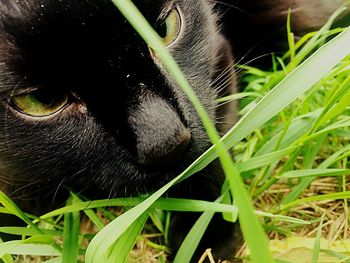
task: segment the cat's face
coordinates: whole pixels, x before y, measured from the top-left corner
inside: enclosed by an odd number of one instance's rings
[[[109,0],[25,0],[21,1],[0,1],[0,174],[3,182],[14,186],[18,196],[29,191],[34,196],[47,187],[53,191],[60,185],[71,185],[78,191],[87,188],[113,195],[133,195],[154,190],[175,176],[211,145],[195,111],[180,89],[164,70],[156,57]],[[162,1],[158,0],[137,0],[136,4],[150,22],[159,32],[212,119],[222,131],[227,128],[218,123],[233,120],[223,118],[233,106],[217,108],[216,98],[220,95],[233,89],[232,71],[227,68],[232,61],[228,45],[218,30],[216,18],[209,3],[201,0]],[[220,80],[214,83],[218,75]]]

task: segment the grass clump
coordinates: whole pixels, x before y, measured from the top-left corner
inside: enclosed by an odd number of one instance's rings
[[[124,262],[140,256],[152,261],[165,262],[167,249],[162,242],[167,239],[169,224],[169,211],[191,211],[204,212],[188,235],[175,258],[175,262],[188,262],[212,216],[216,212],[222,213],[227,220],[234,221],[239,217],[244,237],[250,252],[243,245],[237,256],[241,258],[250,258],[254,262],[273,262],[271,250],[278,259],[280,252],[272,241],[270,250],[263,229],[268,233],[269,238],[278,242],[283,238],[295,237],[312,238],[311,261],[316,262],[323,252],[342,261],[350,255],[331,248],[336,239],[346,241],[348,236],[348,200],[350,193],[347,181],[350,131],[349,132],[350,58],[345,58],[350,52],[350,31],[346,30],[328,43],[324,44],[326,38],[344,30],[329,29],[340,9],[318,33],[311,33],[295,43],[290,27],[288,30],[290,49],[284,57],[273,57],[273,70],[265,71],[247,66],[241,66],[245,72],[242,82],[246,88],[239,96],[241,119],[224,137],[220,139],[201,105],[176,64],[161,43],[159,38],[128,0],[115,0],[116,5],[144,38],[192,101],[214,145],[181,174],[148,198],[124,198],[108,200],[85,201],[72,194],[67,206],[37,218],[22,212],[4,195],[0,196],[3,207],[0,212],[14,214],[23,220],[29,227],[11,227],[0,228],[1,232],[14,234],[23,238],[0,244],[0,255],[4,262],[23,261],[23,255],[32,255],[48,257],[45,262]],[[215,202],[162,198],[163,194],[175,184],[202,169],[217,157],[221,160],[227,178],[223,193]],[[125,206],[122,214],[105,210],[107,206]],[[136,242],[136,247],[148,246],[148,250],[135,250],[129,255]],[[325,236],[330,241],[326,250],[323,240]],[[228,150],[233,150],[234,159],[229,158]],[[148,218],[153,222],[153,226],[145,225]],[[312,57],[311,52],[322,46]],[[221,99],[220,103],[235,97]],[[229,192],[233,196],[234,202],[229,197]]]

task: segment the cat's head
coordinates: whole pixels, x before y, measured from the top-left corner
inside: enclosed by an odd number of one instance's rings
[[[78,191],[87,188],[113,195],[131,195],[154,190],[175,176],[210,146],[209,140],[193,107],[178,86],[163,68],[154,54],[109,0],[25,0],[21,1],[1,1],[0,9],[0,176],[4,184],[16,185],[15,192],[21,197],[21,189],[29,189],[34,196],[47,187],[55,191],[59,185],[71,185]],[[231,66],[232,60],[229,45],[219,31],[212,4],[201,0],[179,0],[175,1],[153,0],[140,0],[134,2],[163,38],[169,50],[176,60],[196,93],[221,132],[225,131],[233,120],[233,103],[218,108],[216,100],[219,96],[232,92],[234,88],[234,78]]]

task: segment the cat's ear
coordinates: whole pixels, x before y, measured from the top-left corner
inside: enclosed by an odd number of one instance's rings
[[[234,67],[234,60],[231,46],[228,40],[221,34],[217,36],[218,40],[216,43],[217,47],[216,48],[217,52],[216,56],[215,65],[216,70],[214,76],[214,80],[213,84],[214,88],[218,91],[218,98],[228,96],[237,92],[237,80]],[[225,133],[236,121],[236,108],[237,106],[235,100],[227,103],[222,103],[217,109],[217,116],[223,118],[222,123],[218,128],[220,132]]]

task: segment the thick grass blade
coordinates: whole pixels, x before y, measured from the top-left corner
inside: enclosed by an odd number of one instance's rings
[[[191,260],[199,243],[202,238],[207,227],[214,215],[214,212],[205,212],[200,216],[187,235],[181,245],[174,259],[174,263],[191,262]],[[225,197],[225,195],[220,196],[215,202],[220,203]]]
[[[20,208],[9,198],[1,191],[0,192],[0,201],[3,206],[12,214],[16,216],[22,220],[31,227],[39,234],[42,234],[42,231],[34,224],[32,222],[26,215],[24,212],[22,212]]]
[[[79,239],[80,221],[80,217],[79,212],[76,212],[72,213],[68,213],[64,215],[64,233],[63,248],[63,252],[62,263],[70,263],[77,262],[79,249]]]
[[[112,247],[108,257],[108,260],[104,262],[107,262],[122,263],[126,262],[126,260],[136,241],[138,236],[139,236],[148,218],[148,214],[144,212],[138,219],[138,220],[133,223],[124,233],[117,241]]]
[[[211,202],[199,200],[184,199],[174,198],[160,198],[152,204],[151,208],[165,210],[169,211],[186,212],[200,212],[209,211],[222,212],[237,213],[237,208],[232,205],[219,204]],[[66,206],[50,212],[40,217],[42,219],[46,219],[68,213],[90,210],[90,209],[99,208],[119,206],[133,207],[138,205],[147,199],[145,198],[120,198],[116,199],[108,199],[92,201],[82,202],[75,202],[74,204]]]
[[[17,245],[12,247],[8,252],[9,254],[18,255],[41,256],[58,256],[62,254],[58,251],[54,250],[52,246],[43,244],[19,244]]]
[[[48,236],[36,236],[24,240],[8,241],[9,242],[0,243],[0,258],[2,258],[5,254],[24,255],[24,252],[26,255],[45,256],[60,256],[62,252],[58,250],[55,245],[55,238]]]
[[[175,263],[192,262],[191,260],[198,245],[201,239],[202,238],[207,227],[214,215],[214,213],[212,212],[204,212],[199,218],[189,232],[186,237],[179,249],[175,257],[174,262]]]
[[[159,198],[174,184],[182,177],[180,175],[174,179],[157,191],[138,206],[134,207],[120,216],[105,227],[93,238],[90,244],[87,249],[86,254],[86,263],[98,263],[101,258],[105,258],[106,254],[117,239],[119,239],[122,235],[133,223],[136,220],[146,212],[158,198]]]
[[[24,236],[35,236],[40,235],[37,231],[31,228],[25,227],[0,227],[0,233],[4,233],[13,235]],[[53,236],[51,237],[58,236],[63,236],[63,233],[59,231],[44,229],[40,228],[41,232],[46,236]]]
[[[13,257],[9,254],[4,254],[1,258],[1,259],[3,262],[4,263],[14,263],[14,261]],[[0,239],[0,244],[3,243],[2,239]]]

